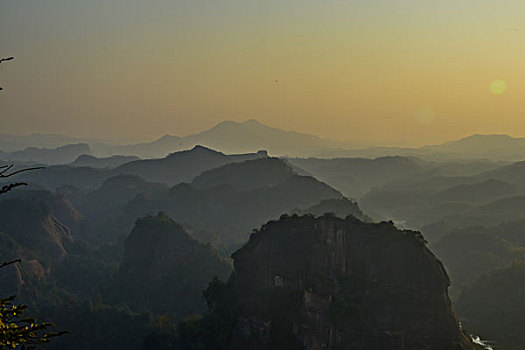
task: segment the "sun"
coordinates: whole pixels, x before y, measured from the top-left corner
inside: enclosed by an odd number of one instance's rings
[[[495,79],[490,85],[490,90],[492,94],[496,95],[500,95],[504,93],[507,89],[508,85],[506,81],[499,79]]]

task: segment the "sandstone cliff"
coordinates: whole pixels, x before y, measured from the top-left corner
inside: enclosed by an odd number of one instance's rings
[[[222,311],[223,320],[230,320],[232,325],[226,349],[306,349],[310,350],[333,349],[474,349],[460,329],[447,293],[449,279],[442,265],[426,247],[423,238],[418,232],[397,230],[391,223],[369,224],[350,217],[345,220],[326,215],[318,218],[312,216],[294,217],[283,216],[279,221],[272,221],[253,233],[248,243],[232,255],[234,262],[234,272],[221,293],[213,292],[212,284],[207,292],[210,311],[209,320]],[[224,294],[234,299],[220,312],[217,306],[224,302]],[[234,310],[227,315],[225,309]]]

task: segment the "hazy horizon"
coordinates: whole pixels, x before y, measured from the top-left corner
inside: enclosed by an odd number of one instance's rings
[[[525,8],[525,4],[517,1],[484,2],[376,1],[228,1],[219,3],[210,1],[177,2],[163,1],[144,2],[135,1],[90,2],[56,1],[1,2],[0,8],[1,57],[15,56],[15,60],[0,64],[0,111],[4,133],[52,133],[72,135],[83,138],[128,138],[145,141],[167,134],[182,136],[205,130],[224,120],[241,121],[254,118],[269,126],[340,140],[382,145],[411,146],[440,143],[477,133],[525,136],[524,107],[521,101],[525,88],[520,57],[525,56],[522,22],[519,15]]]
[[[296,130],[288,129],[283,129],[270,125],[264,124],[255,119],[248,119],[239,121],[226,120],[220,121],[209,128],[203,129],[196,132],[182,135],[170,134],[166,133],[150,137],[131,136],[113,137],[101,138],[103,137],[83,137],[69,134],[32,132],[26,133],[18,133],[0,132],[0,136],[29,137],[39,135],[44,135],[70,138],[88,142],[96,142],[119,145],[146,143],[156,141],[165,136],[186,137],[196,135],[209,130],[223,123],[227,123],[232,122],[240,124],[246,123],[251,121],[255,121],[265,127],[286,132],[297,132],[305,135],[309,135],[336,142],[341,142],[344,147],[350,149],[355,148],[355,149],[371,147],[396,147],[417,148],[425,146],[441,145],[447,142],[455,141],[473,136],[507,136],[513,138],[521,138],[520,136],[516,136],[506,133],[498,133],[486,134],[478,133],[468,134],[455,139],[451,139],[438,143],[423,143],[415,145],[401,146],[403,145],[390,144],[386,141],[375,143],[368,143],[358,140],[343,140],[329,137],[325,137],[311,133],[303,133]]]

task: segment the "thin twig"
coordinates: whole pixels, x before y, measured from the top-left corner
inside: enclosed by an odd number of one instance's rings
[[[13,164],[10,165],[6,165],[1,168],[5,168],[1,171],[0,170],[0,174],[3,174],[9,170],[13,167]]]
[[[12,176],[16,174],[28,171],[43,169],[46,167],[35,167],[22,169],[8,174],[4,174],[13,167],[11,166],[13,165],[9,166],[5,169],[1,171],[0,172],[0,178],[4,178]]]
[[[13,183],[6,185],[2,186],[0,189],[0,195],[3,194],[4,194],[12,190],[13,188],[21,186],[27,186],[27,183],[21,182],[19,183]]]
[[[5,267],[9,265],[17,263],[21,263],[21,259],[18,259],[4,263],[1,264],[0,267],[1,268]]]

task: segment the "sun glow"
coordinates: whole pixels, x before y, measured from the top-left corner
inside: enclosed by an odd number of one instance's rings
[[[490,90],[492,94],[496,95],[500,95],[504,93],[507,89],[508,85],[506,81],[499,79],[495,80],[490,84]]]

